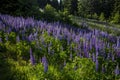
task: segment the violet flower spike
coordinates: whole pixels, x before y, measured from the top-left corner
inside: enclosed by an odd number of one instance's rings
[[[120,73],[119,69],[119,65],[117,64],[115,71],[115,75],[119,75]]]
[[[32,65],[35,65],[35,59],[32,52],[32,48],[30,48],[30,60]]]
[[[48,65],[46,57],[44,57],[46,56],[42,57],[42,63],[44,67],[44,72],[47,72],[48,70]]]

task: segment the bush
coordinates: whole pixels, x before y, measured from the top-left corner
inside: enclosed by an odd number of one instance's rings
[[[43,11],[44,15],[44,20],[49,21],[47,22],[59,21],[63,23],[72,24],[73,24],[72,21],[72,15],[70,15],[67,9],[65,9],[62,11],[57,12],[55,8],[48,4],[47,4],[44,9],[44,13]]]
[[[91,19],[91,17],[92,19],[91,14],[89,14],[85,17]]]
[[[95,80],[95,74],[96,76],[95,70],[95,66],[93,62],[92,61],[92,60],[84,58],[80,58],[76,57],[75,58],[72,63],[67,63],[67,64],[64,68],[65,78],[67,78],[67,80]]]
[[[9,72],[10,73],[7,77],[8,80],[43,80],[44,78],[44,72],[43,67],[41,63],[34,66],[32,66],[26,63],[26,61],[23,61],[23,60],[19,62],[15,61],[11,59],[8,59],[7,61],[9,65],[8,73]]]
[[[113,17],[113,21],[112,19],[111,23],[116,23],[114,24],[119,23],[120,23],[120,16],[119,12],[116,12],[114,16]]]
[[[100,21],[104,21],[105,19],[104,13],[101,13],[99,19]]]
[[[56,21],[57,19],[56,14],[57,16],[57,12],[56,9],[51,6],[52,5],[47,4],[44,9],[44,17],[46,21]]]
[[[93,19],[98,19],[98,15],[95,13],[92,15]]]
[[[66,9],[62,10],[64,11],[59,11],[60,19],[60,21],[71,24],[72,22],[72,15],[70,15],[68,10]]]

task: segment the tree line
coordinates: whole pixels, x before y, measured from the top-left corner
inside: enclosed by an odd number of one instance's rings
[[[120,23],[120,0],[0,0],[0,13],[2,13],[14,15],[21,16],[19,15],[24,16],[36,16],[40,18],[42,15],[41,10],[44,9],[45,9],[46,5],[49,4],[54,8],[57,12],[67,10],[69,14],[70,14],[83,17],[85,18],[89,18],[98,19],[102,21],[109,21],[113,23]]]

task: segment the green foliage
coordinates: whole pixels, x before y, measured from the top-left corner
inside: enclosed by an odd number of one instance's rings
[[[19,0],[13,1],[15,0],[8,0],[10,1],[6,0],[1,0],[2,3],[0,3],[1,4],[0,9],[0,13],[13,15],[16,16],[22,16],[26,17],[31,16],[39,17],[40,13],[39,11],[39,7],[37,3],[37,0]]]
[[[87,18],[91,19],[93,17],[91,16],[93,15],[90,14],[86,15],[86,17]]]
[[[12,32],[8,35],[6,35],[6,38],[8,36],[8,41],[10,41],[12,43],[16,43],[16,34],[13,32]]]
[[[80,59],[82,58],[78,58],[76,57],[71,63],[67,63],[67,64],[64,68],[63,70],[59,70],[56,66],[50,65],[49,64],[48,71],[49,72],[44,73],[43,66],[41,63],[39,63],[36,65],[32,66],[28,63],[26,61],[22,60],[18,62],[19,61],[15,61],[12,59],[7,59],[7,64],[8,64],[10,65],[6,67],[8,67],[8,73],[10,73],[9,75],[5,74],[7,75],[7,79],[18,80],[41,80],[45,79],[50,80],[56,79],[54,80],[64,80],[62,79],[67,80],[71,79],[74,80],[80,80],[78,79],[85,80],[93,79],[95,80],[95,75],[96,77],[95,73],[94,68],[95,67],[93,62],[91,60],[84,58]]]
[[[50,21],[48,22],[55,21],[60,21],[60,22],[72,24],[72,14],[71,16],[67,9],[65,9],[62,11],[57,12],[56,9],[51,6],[52,5],[47,4],[45,7],[44,12],[44,16],[45,20]]]
[[[20,42],[16,42],[16,33],[14,32],[9,33],[11,34],[7,34],[2,32],[1,31],[0,36],[4,36],[2,37],[3,39],[5,35],[6,36],[10,37],[3,43],[0,43],[0,59],[7,57],[5,63],[4,61],[0,61],[0,66],[1,64],[3,65],[7,67],[8,68],[4,68],[7,70],[5,74],[7,80],[45,80],[43,79],[50,80],[54,80],[52,79],[59,80],[102,80],[100,79],[105,80],[109,79],[115,80],[119,79],[119,75],[117,76],[114,75],[114,71],[116,64],[111,60],[105,60],[101,57],[98,57],[99,63],[99,70],[97,73],[95,70],[95,64],[91,59],[76,57],[76,52],[71,50],[70,49],[70,48],[74,49],[76,46],[74,42],[68,45],[66,39],[62,39],[60,40],[51,36],[53,34],[49,34],[46,32],[43,33],[45,34],[39,34],[39,38],[37,41],[33,41],[30,43],[21,40]],[[40,61],[41,57],[44,57],[42,56],[46,56],[48,64],[48,71],[46,72],[44,72],[44,68],[42,63]],[[30,64],[29,53],[30,46],[32,48],[32,52],[34,57],[35,57],[36,64],[34,66]],[[104,53],[108,53],[112,51],[111,49],[106,48],[105,50],[106,52]],[[106,70],[105,74],[101,71],[103,66]],[[69,51],[72,51],[72,59],[69,58],[71,52]],[[80,41],[83,42],[85,38],[81,38]],[[40,45],[40,48],[35,45]],[[50,51],[51,49],[51,52],[48,51],[48,47]],[[5,54],[1,55],[2,51],[3,53]],[[3,68],[2,66],[2,69],[4,72]],[[93,51],[91,52],[94,52],[94,48]],[[63,63],[66,62],[66,64]],[[118,62],[120,61],[115,61]],[[38,40],[38,44],[37,42]],[[119,60],[118,58],[117,60]],[[0,67],[1,69],[1,65]],[[42,40],[43,39],[45,40]],[[2,50],[3,48],[3,51]],[[8,64],[5,64],[6,63]]]
[[[119,12],[116,12],[111,22],[112,23],[120,23],[120,16]]]
[[[20,62],[15,61],[11,59],[8,59],[7,62],[9,65],[9,71],[8,72],[10,73],[8,77],[7,78],[7,79],[18,80],[22,80],[20,79],[25,80],[38,80],[41,79],[39,80],[44,79],[44,72],[42,64],[38,64],[34,66],[29,65],[26,61],[21,60]]]
[[[79,0],[78,3],[78,15],[84,17],[88,17],[86,16],[90,13],[91,7],[91,5],[90,0]]]
[[[57,12],[56,9],[51,6],[52,5],[47,4],[44,9],[44,16],[45,20],[50,21],[56,21],[57,17],[56,19]]]
[[[61,75],[62,73],[54,66],[49,65],[48,72],[46,73],[44,78],[48,80],[59,80],[63,79],[63,76]]]
[[[16,33],[14,32],[9,33],[11,34],[3,33],[5,34],[2,33],[0,34],[3,42],[5,43],[0,43],[0,52],[5,52],[4,55],[5,56],[11,58],[13,58],[17,60],[17,59],[20,60],[18,59],[23,59],[25,56],[27,60],[28,58],[29,60],[29,53],[28,55],[29,51],[30,45],[27,45],[29,44],[25,41],[23,41],[17,42],[16,39]]]
[[[64,76],[68,79],[77,80],[81,79],[79,80],[91,80],[89,79],[94,80],[95,80],[95,65],[94,64],[90,59],[82,58],[75,57],[75,58],[72,63],[67,63],[67,64],[64,68],[64,74],[65,72]]]
[[[98,16],[95,12],[92,16],[93,19],[98,19]]]
[[[71,13],[71,3],[72,5],[71,1],[73,0],[65,0],[63,1],[64,9],[67,9],[68,12]]]
[[[22,58],[26,57],[26,59],[29,59],[29,53],[28,55],[29,49],[29,47],[26,42],[22,41],[23,42],[18,42],[17,44],[13,44],[9,41],[8,40],[5,44],[5,47],[7,51],[6,55],[9,55],[6,57],[11,57],[15,59],[19,59],[18,60]],[[28,56],[28,57],[27,58],[27,56]]]
[[[104,13],[101,13],[99,19],[100,21],[104,21],[105,19]]]
[[[115,13],[120,12],[120,0],[114,0],[114,4],[113,13],[117,14]]]
[[[64,11],[59,11],[60,19],[60,21],[71,24],[72,22],[72,15],[70,15],[67,9],[64,9]]]

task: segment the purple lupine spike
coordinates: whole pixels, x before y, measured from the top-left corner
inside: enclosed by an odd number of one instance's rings
[[[16,42],[20,42],[20,39],[18,35],[16,38]]]
[[[120,73],[119,69],[119,65],[117,64],[116,68],[114,72],[115,72],[115,75],[119,75]]]
[[[117,56],[120,57],[120,50],[117,51]]]
[[[35,59],[32,52],[32,48],[30,48],[30,60],[32,65],[35,65]]]
[[[79,57],[82,58],[83,57],[81,53],[79,53]]]
[[[91,58],[91,55],[88,51],[88,58]]]
[[[90,40],[89,45],[89,50],[93,49],[92,48],[92,40]]]
[[[96,54],[92,53],[92,59],[94,63],[96,60],[95,55]]]
[[[96,37],[95,40],[95,44],[96,54],[96,58],[98,55],[98,45]]]
[[[105,73],[105,68],[102,64],[102,73]]]
[[[87,46],[86,45],[86,41],[84,41],[83,48],[85,57],[88,57],[88,53],[86,48]]]
[[[114,55],[112,55],[112,61],[114,61],[115,57],[114,59]]]
[[[107,58],[109,61],[110,57],[110,53],[108,53]]]
[[[32,41],[33,39],[33,35],[31,33],[28,38],[29,41]]]
[[[51,50],[49,45],[48,48],[48,54],[50,54]]]
[[[8,36],[6,36],[5,40],[8,41]]]
[[[118,36],[117,38],[117,48],[118,48],[120,44],[120,40]]]
[[[44,57],[46,56],[42,57],[42,63],[44,67],[44,72],[47,72],[48,70],[48,65],[46,57]]]
[[[99,65],[98,59],[97,58],[95,62],[96,66],[96,71],[98,71]]]

